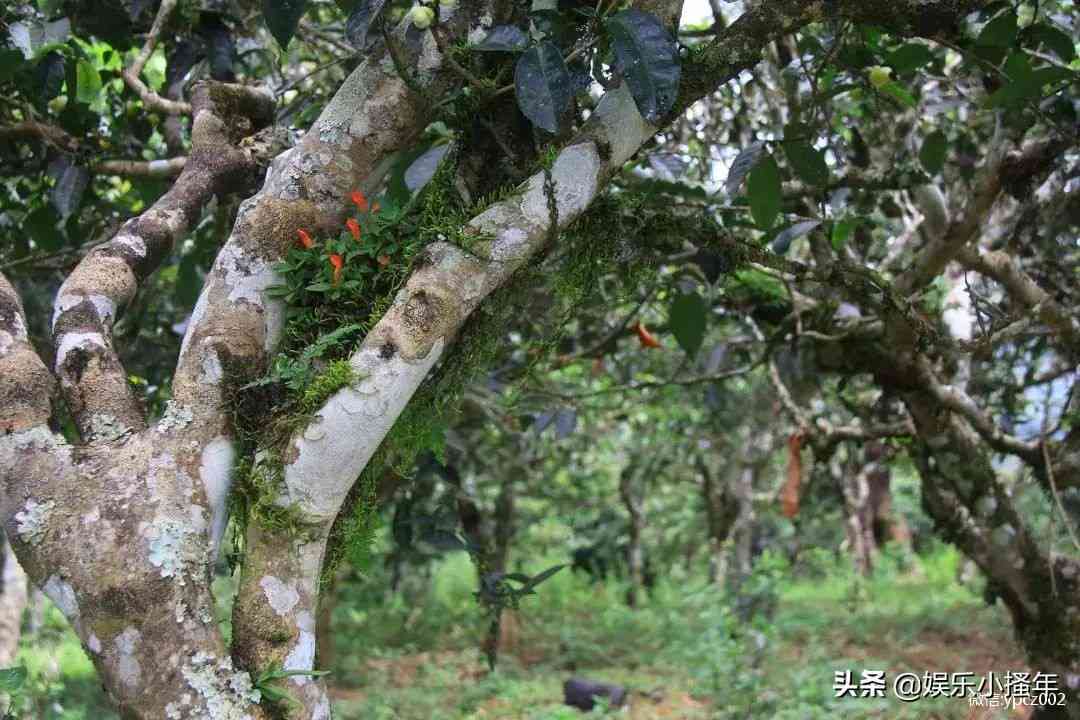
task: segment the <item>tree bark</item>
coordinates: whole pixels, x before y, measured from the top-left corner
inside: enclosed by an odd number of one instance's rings
[[[13,665],[20,638],[22,619],[28,600],[27,579],[6,537],[0,536],[3,543],[2,558],[2,569],[0,569],[0,640],[0,668],[5,668]]]

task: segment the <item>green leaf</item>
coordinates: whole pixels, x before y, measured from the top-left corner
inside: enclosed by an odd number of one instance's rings
[[[908,90],[894,82],[889,82],[879,88],[879,91],[893,99],[903,106],[914,109],[917,105],[917,99]]]
[[[174,296],[176,304],[184,309],[190,309],[194,307],[202,287],[201,279],[199,275],[197,264],[194,254],[189,253],[182,258],[178,267]]]
[[[824,156],[824,152],[816,150],[807,142],[803,140],[794,140],[783,143],[784,150],[793,170],[807,184],[817,186],[824,186],[828,184],[829,178],[829,169]]]
[[[25,683],[28,674],[26,668],[21,666],[0,669],[0,692],[9,693],[13,693],[22,688]]]
[[[367,40],[372,24],[376,21],[386,4],[386,0],[359,0],[354,7],[348,17],[345,29],[345,36],[352,46],[360,50],[366,49]]]
[[[1074,40],[1066,33],[1054,25],[1040,22],[1032,25],[1024,30],[1023,34],[1025,40],[1031,40],[1036,45],[1044,45],[1058,56],[1063,61],[1067,63],[1071,62],[1077,57]]]
[[[948,140],[942,131],[935,131],[924,139],[919,154],[919,160],[925,170],[931,175],[936,175],[943,169],[948,151]]]
[[[934,62],[934,55],[928,46],[918,42],[910,42],[892,51],[886,58],[886,64],[898,73],[911,72]]]
[[[604,24],[610,36],[615,56],[615,68],[623,77],[643,118],[654,125],[673,108],[676,99],[681,71],[678,59],[677,46],[659,18],[652,14],[631,8],[615,14]]]
[[[515,87],[518,106],[526,117],[537,127],[553,134],[557,133],[562,119],[568,110],[572,99],[571,90],[571,79],[559,48],[553,43],[545,41],[521,54],[515,68]]]
[[[669,314],[669,323],[674,336],[689,357],[695,356],[702,344],[707,326],[709,308],[703,297],[699,293],[678,294],[672,302]]]
[[[766,146],[761,142],[755,142],[741,150],[733,162],[725,183],[725,189],[729,195],[735,194],[743,182],[746,176],[757,164]]]
[[[23,222],[26,229],[38,248],[47,251],[59,250],[63,246],[64,238],[57,226],[60,219],[51,206],[42,206],[25,217]]]
[[[772,227],[780,213],[782,205],[782,181],[779,169],[775,161],[771,155],[766,155],[749,174],[747,189],[752,215],[759,228],[766,230]]]
[[[526,49],[529,41],[528,35],[522,30],[516,26],[510,25],[500,25],[492,28],[487,34],[482,41],[471,47],[475,50],[486,52],[518,52]]]
[[[16,49],[4,48],[0,48],[0,82],[5,82],[15,77],[20,71],[24,62],[24,58],[22,53]]]
[[[76,68],[77,85],[76,96],[77,101],[90,105],[99,98],[102,88],[101,78],[96,68],[88,60],[78,60]]]
[[[835,250],[840,251],[844,246],[850,237],[855,228],[862,222],[862,218],[847,218],[833,223],[831,238],[831,244]]]
[[[283,50],[287,47],[306,9],[307,0],[263,0],[262,7],[264,19],[268,29]]]
[[[1016,13],[1006,12],[996,17],[984,26],[976,42],[980,46],[1004,48],[1009,48],[1015,43],[1018,32]]]
[[[560,564],[549,568],[534,576],[528,579],[522,591],[530,591],[537,586],[554,575],[561,570],[566,567],[566,564]]]
[[[935,56],[927,45],[920,43],[908,43],[888,54],[885,61],[898,74],[914,71],[933,62]]]

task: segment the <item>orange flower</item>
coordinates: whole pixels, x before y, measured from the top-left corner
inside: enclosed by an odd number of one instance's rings
[[[663,346],[656,337],[652,335],[642,323],[639,322],[635,324],[634,329],[637,333],[641,346],[649,348],[659,348]]]
[[[392,259],[386,254],[378,256],[377,261],[380,267],[385,267],[389,265]]]
[[[340,283],[343,266],[344,263],[343,258],[340,254],[331,254],[329,257],[329,261],[333,269],[332,278],[332,282],[335,286]]]
[[[360,226],[356,219],[352,218],[348,218],[346,221],[346,225],[350,233],[351,233],[355,240],[359,241],[361,237],[361,231]]]
[[[302,229],[298,229],[297,234],[299,238],[299,244],[306,249],[310,249],[314,246],[314,242],[308,233]]]
[[[351,201],[357,206],[360,211],[366,211],[368,208],[368,201],[362,192],[358,190],[351,191],[350,197]]]

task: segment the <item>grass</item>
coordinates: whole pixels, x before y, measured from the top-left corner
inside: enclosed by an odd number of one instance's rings
[[[640,610],[632,611],[623,605],[624,589],[617,581],[599,586],[563,570],[505,618],[499,669],[489,675],[477,646],[485,625],[473,596],[474,573],[464,554],[449,555],[430,569],[430,578],[413,571],[396,595],[385,591],[384,569],[373,569],[365,583],[355,579],[339,583],[333,626],[335,642],[332,682],[337,718],[344,720],[564,720],[588,715],[561,705],[563,681],[572,675],[621,684],[632,690],[630,708],[590,713],[635,719],[762,718],[813,720],[828,718],[953,719],[1008,717],[970,714],[965,700],[928,698],[908,705],[893,699],[834,699],[833,672],[840,670],[880,669],[888,672],[969,671],[979,674],[1026,668],[1002,606],[986,607],[976,590],[956,583],[957,554],[941,546],[922,558],[885,555],[872,578],[860,579],[830,553],[810,554],[795,573],[780,559],[766,557],[746,588],[759,596],[777,598],[774,618],[742,622],[732,613],[730,597],[696,577],[673,577],[660,585]],[[23,640],[18,657],[30,673],[22,718],[115,719],[105,705],[92,667],[57,610],[49,608],[43,630]],[[532,569],[546,568],[553,558],[539,558]]]

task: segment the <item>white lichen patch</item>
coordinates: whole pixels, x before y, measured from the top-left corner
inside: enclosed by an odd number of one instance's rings
[[[15,339],[13,335],[4,330],[0,330],[0,356],[7,354],[15,344]]]
[[[70,584],[65,581],[58,575],[51,575],[42,587],[43,591],[63,614],[72,625],[76,625],[80,615],[79,608],[74,590]]]
[[[299,601],[299,594],[293,585],[284,583],[275,576],[267,575],[261,579],[260,583],[269,604],[279,616],[284,616],[291,612]]]
[[[169,720],[180,720],[186,718],[205,720],[252,720],[247,708],[261,700],[261,692],[253,687],[249,673],[234,670],[231,658],[217,659],[209,653],[196,652],[181,671],[183,676],[190,687],[195,691],[202,703],[185,702],[183,697],[180,703],[170,703],[166,709]]]
[[[90,633],[87,639],[87,646],[90,651],[96,654],[100,654],[102,647],[100,640],[94,633]]]
[[[315,652],[314,618],[310,613],[303,611],[297,614],[297,625],[300,631],[297,643],[284,660],[282,666],[284,670],[299,671],[309,671],[313,669]],[[311,675],[295,675],[290,678],[295,685],[305,685],[311,681]]]
[[[139,236],[129,233],[122,232],[114,238],[113,243],[129,250],[140,258],[145,258],[147,254],[147,249],[145,241]]]
[[[72,332],[63,334],[59,340],[56,355],[55,366],[58,370],[63,367],[67,355],[75,349],[85,349],[91,346],[96,346],[100,348],[107,348],[107,344],[101,332]]]
[[[153,566],[161,568],[161,577],[180,577],[180,584],[184,584],[182,573],[185,563],[194,561],[193,540],[199,529],[193,527],[189,524],[168,518],[156,520],[147,530],[149,545],[149,561]]]
[[[211,553],[215,554],[225,530],[228,515],[226,506],[235,454],[233,444],[226,436],[217,436],[204,447],[201,456],[201,461],[199,473],[211,512]]]
[[[90,419],[90,434],[93,439],[101,441],[110,442],[121,438],[133,431],[130,427],[120,421],[112,414],[104,413],[94,413]]]
[[[193,420],[193,413],[191,409],[172,400],[168,400],[164,414],[157,424],[157,431],[161,433],[166,433],[176,429],[182,429],[188,426]]]
[[[89,294],[77,293],[61,294],[55,301],[51,327],[55,328],[58,321],[63,314],[85,302],[89,302],[94,307],[96,315],[103,326],[108,327],[112,325],[117,313],[116,304],[112,298],[105,295],[93,293]]]
[[[141,634],[136,628],[129,627],[115,637],[114,644],[115,650],[114,667],[117,677],[122,684],[131,688],[138,687],[141,676],[141,666],[135,655]]]
[[[16,530],[21,540],[34,546],[41,541],[47,528],[49,517],[55,506],[55,502],[51,500],[40,503],[30,497],[22,510],[15,514],[15,518],[17,525]]]

